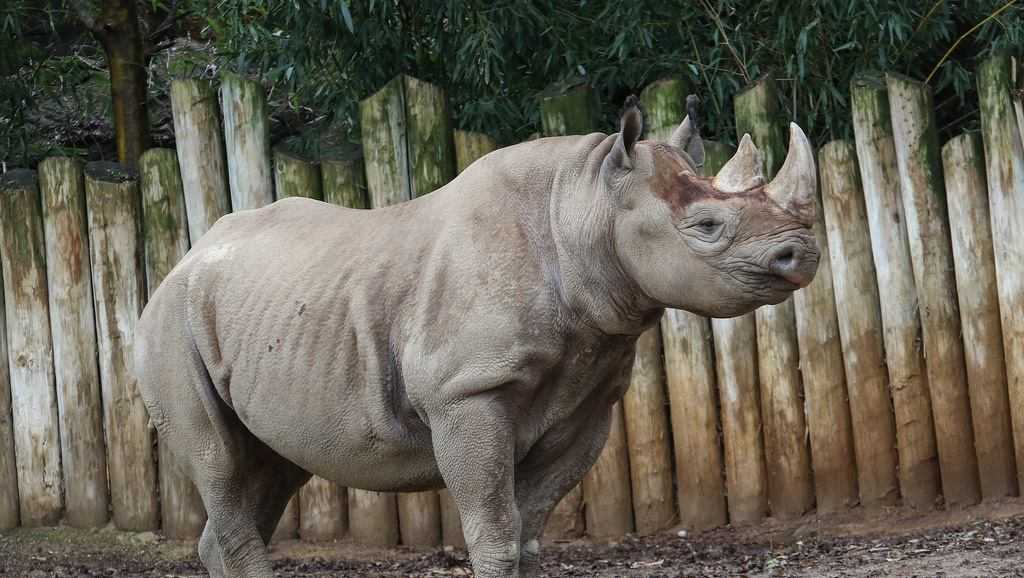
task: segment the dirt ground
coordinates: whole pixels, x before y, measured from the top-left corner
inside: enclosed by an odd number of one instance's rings
[[[722,577],[726,576],[775,577],[805,576],[824,577],[1024,577],[1024,499],[1012,499],[954,511],[917,512],[901,509],[869,512],[859,509],[837,515],[808,517],[791,522],[771,521],[760,525],[716,530],[698,535],[680,535],[678,529],[656,536],[598,544],[578,542],[548,544],[543,555],[545,577]],[[153,533],[129,534],[107,529],[86,531],[64,528],[22,529],[0,535],[0,576],[7,578],[86,577],[176,578],[205,576],[194,552],[194,544],[165,541]],[[392,578],[404,577],[427,578],[472,575],[462,552],[363,549],[344,542],[316,545],[287,541],[271,547],[275,568],[279,577]]]

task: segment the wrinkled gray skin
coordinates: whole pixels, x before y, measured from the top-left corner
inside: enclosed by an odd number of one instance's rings
[[[694,175],[702,147],[685,122],[672,138],[675,146],[640,140],[642,116],[634,107],[623,113],[621,133],[541,139],[492,152],[435,193],[396,206],[361,212],[298,197],[223,217],[168,276],[147,306],[137,329],[136,366],[142,394],[157,430],[195,482],[210,516],[198,548],[211,577],[273,577],[264,549],[289,498],[313,473],[348,487],[390,492],[449,487],[460,510],[473,566],[479,578],[531,577],[537,571],[538,541],[549,512],[594,463],[607,437],[611,408],[627,389],[636,338],[670,306],[712,316],[734,316],[784,299],[813,278],[819,254],[807,222],[759,190],[723,196]]]

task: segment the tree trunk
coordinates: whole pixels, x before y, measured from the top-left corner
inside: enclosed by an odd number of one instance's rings
[[[135,169],[140,156],[149,145],[149,132],[147,108],[147,80],[146,61],[139,29],[135,0],[104,0],[99,18],[90,24],[92,31],[104,48],[110,72],[112,101],[118,158],[121,164]]]

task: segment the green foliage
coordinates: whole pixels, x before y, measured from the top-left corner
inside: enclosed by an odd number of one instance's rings
[[[229,69],[263,79],[268,89],[276,140],[288,137],[312,120],[336,138],[358,141],[358,101],[374,92],[401,72],[446,87],[457,127],[489,133],[505,143],[520,140],[539,129],[540,96],[587,81],[601,101],[603,129],[615,130],[615,114],[628,93],[638,94],[647,83],[668,76],[683,77],[703,100],[707,136],[734,142],[732,96],[751,80],[768,73],[778,80],[781,113],[802,123],[816,143],[850,135],[849,82],[856,73],[893,70],[929,82],[935,92],[938,124],[942,138],[977,126],[976,68],[979,59],[1004,48],[1019,54],[1024,43],[1024,0],[762,0],[656,0],[464,0],[139,0],[156,12],[171,6],[177,10],[173,34],[205,47],[187,66],[175,65],[159,50],[151,62],[153,99],[161,100],[168,74],[215,74]],[[0,135],[13,135],[26,121],[25,91],[50,99],[54,77],[41,74],[55,54],[95,62],[96,47],[79,31],[53,32],[68,23],[64,0],[42,0],[49,9],[29,9],[41,0],[8,0],[9,8],[0,8],[0,89]],[[88,77],[97,71],[72,66],[61,79]],[[157,106],[153,122],[166,123]],[[63,44],[45,40],[59,35]]]
[[[994,50],[1024,45],[1024,4],[1013,5],[972,32],[945,60],[944,54],[962,34],[997,11],[1006,0],[856,0],[826,3],[819,0],[715,1],[578,0],[573,2],[534,0],[437,0],[413,3],[391,0],[351,2],[344,0],[193,0],[192,9],[203,15],[226,66],[265,78],[276,90],[288,92],[293,104],[333,112],[336,126],[355,128],[356,103],[401,71],[446,87],[459,127],[488,132],[507,142],[521,139],[538,128],[538,95],[579,82],[590,82],[602,99],[606,128],[614,128],[614,112],[628,93],[638,93],[646,84],[666,75],[682,75],[704,100],[710,135],[733,140],[731,97],[750,80],[769,73],[778,78],[782,111],[802,123],[818,142],[850,134],[848,83],[857,72],[894,70],[923,80],[937,67],[932,80],[941,131],[948,133],[976,124],[977,110],[973,72],[977,60]]]

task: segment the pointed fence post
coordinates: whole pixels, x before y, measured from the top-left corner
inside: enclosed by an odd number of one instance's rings
[[[690,531],[699,531],[725,525],[728,521],[721,441],[719,431],[718,399],[711,324],[709,319],[682,310],[668,309],[662,319],[661,326],[675,457],[680,523]],[[719,142],[705,141],[705,175],[713,175],[733,156],[735,149]]]

